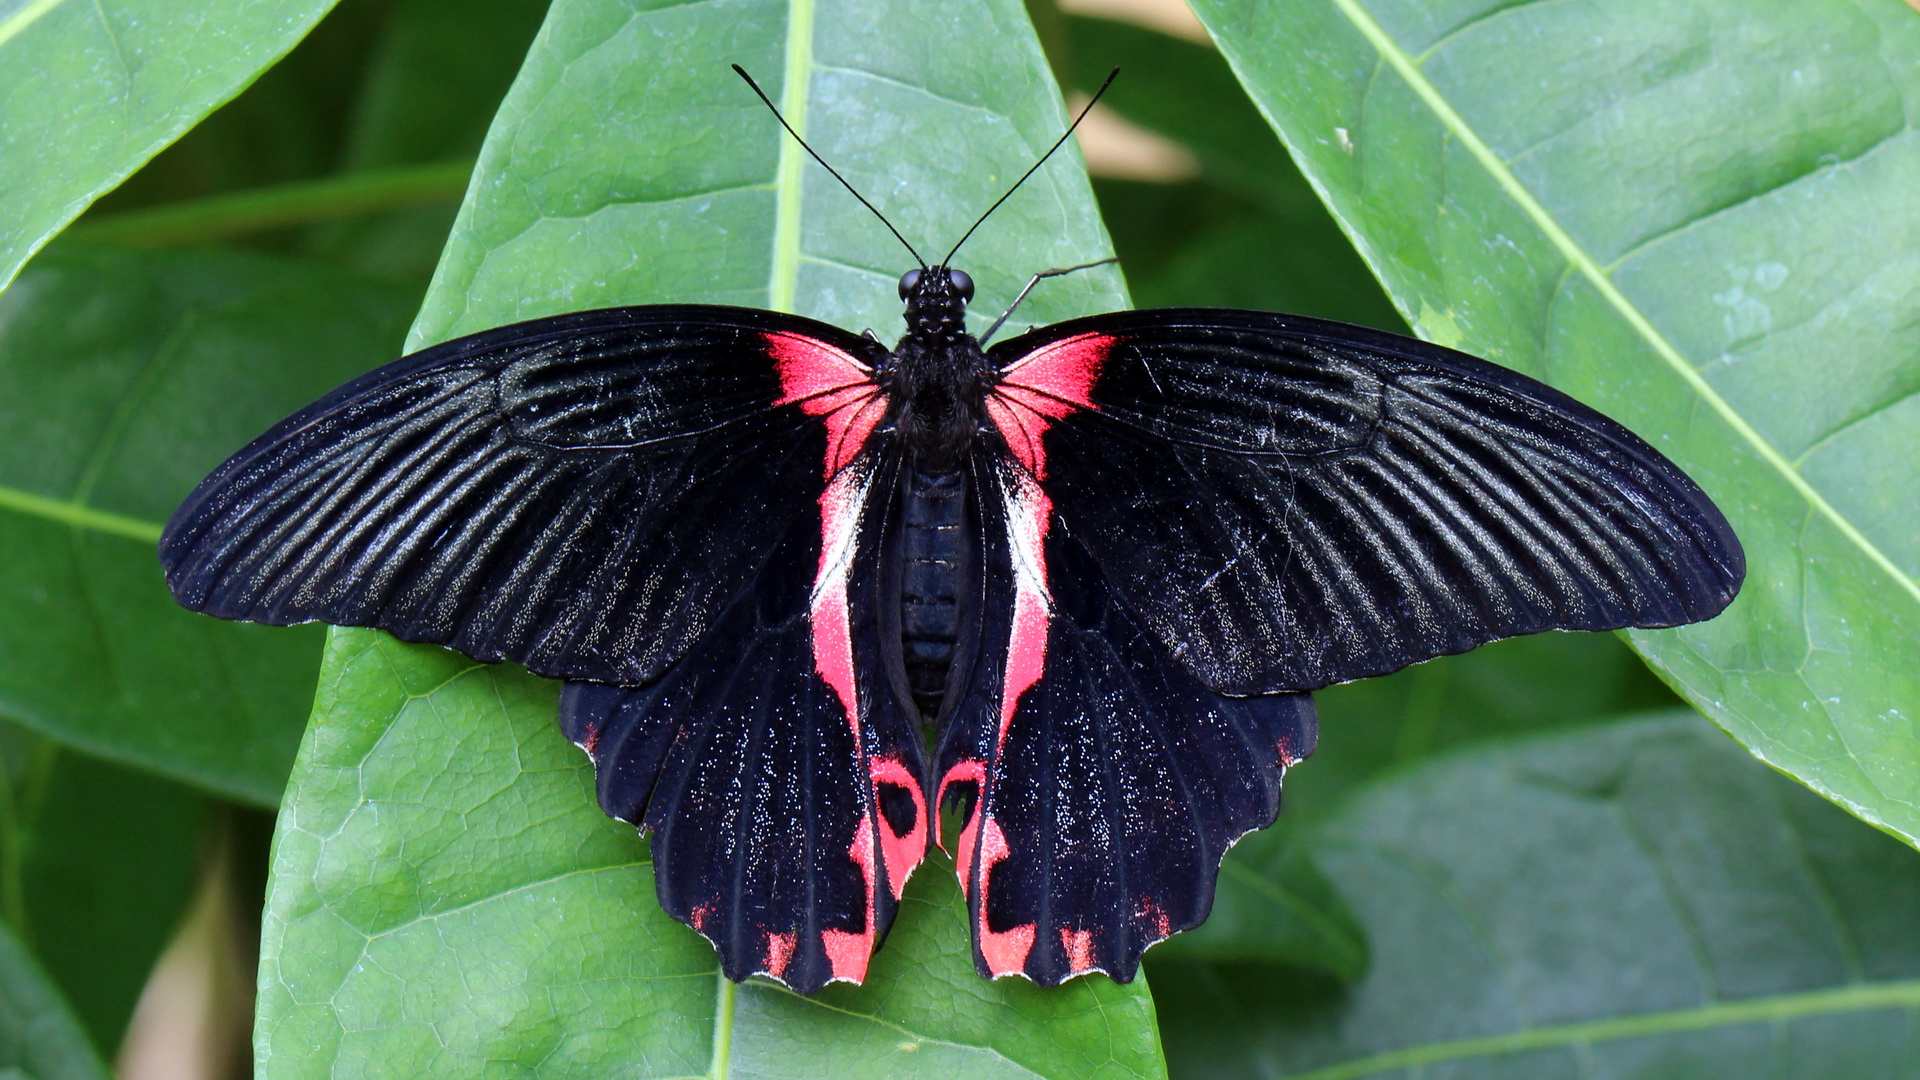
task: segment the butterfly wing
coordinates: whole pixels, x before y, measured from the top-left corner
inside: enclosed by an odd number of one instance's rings
[[[814,518],[824,486],[822,460],[844,464],[884,409],[869,378],[870,342],[811,320],[743,309],[687,306],[607,309],[513,325],[423,350],[342,387],[268,431],[211,474],[174,514],[159,546],[169,585],[182,605],[222,617],[278,624],[314,621],[377,627],[404,639],[442,644],[482,660],[516,659],[542,675],[628,684],[651,682],[712,626],[799,520]]]
[[[900,708],[884,677],[899,652],[881,639],[877,563],[891,515],[887,497],[899,475],[898,455],[881,451],[839,470],[821,496],[819,519],[797,524],[710,631],[656,682],[638,689],[575,681],[561,695],[561,727],[595,761],[601,806],[612,816],[649,830],[658,895],[665,910],[713,941],[729,979],[766,975],[808,995],[834,980],[858,983],[891,922],[908,877],[927,849],[927,821],[918,722]]]
[[[835,979],[859,981],[926,842],[918,728],[869,686],[892,659],[876,635],[875,555],[888,513],[867,504],[900,468],[889,439],[874,434],[886,400],[871,378],[872,343],[810,320],[727,307],[653,307],[588,312],[506,327],[422,351],[345,386],[269,431],[212,474],[175,514],[160,545],[170,584],[184,605],[233,619],[366,625],[572,680],[563,694],[561,725],[594,759],[603,808],[650,831],[662,904],[714,942],[732,979],[762,972],[808,993]]]
[[[1003,377],[988,408],[1019,458],[1038,470],[1062,526],[1072,530],[1123,604],[1181,665],[1211,688],[1232,695],[1306,689],[1382,673],[1503,637],[1545,630],[1672,626],[1711,617],[1731,602],[1745,573],[1741,548],[1722,515],[1690,479],[1627,429],[1547,386],[1481,360],[1419,341],[1335,323],[1256,312],[1173,310],[1118,313],[1058,324],[994,347]]]
[[[1207,917],[1221,858],[1237,838],[1274,821],[1284,769],[1312,752],[1317,730],[1310,696],[1290,693],[1232,697],[1214,692],[1177,664],[1099,567],[1081,536],[1053,512],[1041,483],[1005,451],[977,455],[972,466],[983,567],[969,630],[979,643],[936,759],[939,801],[962,810],[955,855],[972,922],[977,969],[985,976],[1020,974],[1044,986],[1095,970],[1129,982],[1146,947]]]

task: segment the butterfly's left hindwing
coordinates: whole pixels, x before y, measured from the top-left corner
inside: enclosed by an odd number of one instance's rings
[[[976,655],[934,763],[941,802],[961,808],[961,826],[952,848],[969,905],[977,968],[987,976],[1018,974],[1046,986],[1095,970],[1130,981],[1145,948],[1206,918],[1222,856],[1237,837],[1273,822],[1285,768],[1312,752],[1317,731],[1310,697],[1301,693],[1232,698],[1212,692],[1177,665],[1123,602],[1077,538],[1055,518],[1044,490],[1011,450],[976,454],[971,467],[985,569]]]

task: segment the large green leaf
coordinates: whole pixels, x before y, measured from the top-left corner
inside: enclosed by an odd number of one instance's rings
[[[224,101],[232,97],[295,44],[331,6],[331,0],[93,0],[0,0],[0,163],[0,289],[4,289],[27,259],[89,204]]]
[[[4,923],[0,923],[0,1077],[23,1080],[106,1080],[107,1071],[87,1043],[86,1038],[55,991]]]
[[[766,983],[736,987],[720,979],[711,947],[659,911],[643,842],[596,809],[589,765],[555,730],[555,684],[362,631],[332,636],[316,713],[284,805],[267,911],[256,1048],[263,1077],[468,1075],[495,1060],[535,1075],[1153,1076],[1161,1072],[1151,1003],[1141,982],[1125,988],[1095,977],[1052,991],[976,978],[950,867],[925,868],[864,988],[836,987],[809,1001]],[[935,259],[1065,125],[1058,97],[1018,4],[719,1],[701,5],[564,0],[554,8],[501,112],[412,341],[417,345],[520,318],[615,303],[704,299],[789,308],[858,328],[896,326],[895,280],[909,261],[881,226],[791,144],[725,64],[738,61],[761,78],[812,142]],[[1064,158],[1038,176],[967,247],[984,310],[1010,299],[1026,272],[1100,256],[1106,246],[1083,174]],[[1126,302],[1115,272],[1101,269],[1052,283],[1021,314],[1039,322]]]
[[[189,781],[240,799],[270,805],[277,801],[309,702],[320,632],[230,625],[180,610],[165,589],[153,549],[164,520],[205,473],[288,411],[392,354],[405,316],[388,287],[335,272],[259,257],[205,253],[50,252],[42,257],[0,300],[0,530],[0,715],[64,744]]]
[[[1318,968],[1348,980],[1365,971],[1366,934],[1325,881],[1311,853],[1298,841],[1304,827],[1340,809],[1355,786],[1394,769],[1414,765],[1442,751],[1556,727],[1593,724],[1627,710],[1670,705],[1675,699],[1613,634],[1543,634],[1496,643],[1463,655],[1438,659],[1387,677],[1334,687],[1316,695],[1322,733],[1319,747],[1308,761],[1287,773],[1283,816],[1276,827],[1243,839],[1226,857],[1212,915],[1205,925],[1166,944],[1157,955],[1225,961],[1263,961]]]
[[[1368,930],[1373,967],[1359,984],[1344,988],[1274,968],[1157,964],[1154,974],[1176,1075],[1313,1078],[1514,1077],[1861,1078],[1911,1075],[1920,1008],[1920,856],[1769,771],[1693,714],[1677,714],[1466,752],[1381,781],[1317,831],[1310,848]]]
[[[159,955],[177,928],[196,880],[206,801],[184,786],[68,751],[11,725],[0,725],[0,917],[35,955],[101,1053],[109,1056],[119,1047],[132,1011]]]
[[[1546,378],[1624,421],[1681,463],[1724,508],[1747,546],[1751,571],[1742,597],[1717,621],[1681,630],[1634,634],[1635,645],[1686,696],[1760,755],[1868,820],[1920,840],[1920,528],[1916,529],[1915,387],[1920,385],[1920,185],[1920,17],[1897,0],[1758,5],[1730,0],[1516,3],[1506,0],[1304,0],[1196,0],[1195,10],[1403,310],[1424,335]]]

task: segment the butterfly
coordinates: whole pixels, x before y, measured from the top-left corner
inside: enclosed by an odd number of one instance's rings
[[[1708,497],[1673,464],[1622,426],[1541,383],[1462,353],[1401,336],[1298,316],[1220,309],[1137,310],[1069,320],[985,346],[964,324],[974,285],[949,256],[899,280],[907,331],[895,346],[791,313],[705,305],[630,306],[536,319],[433,346],[352,381],[268,430],[212,473],[175,512],[159,545],[170,588],[184,606],[227,619],[368,626],[564,680],[559,725],[592,758],[601,808],[648,833],[660,904],[713,943],[728,978],[771,977],[802,993],[863,979],[915,869],[941,836],[941,807],[957,813],[950,849],[966,896],[978,972],[1052,985],[1091,971],[1130,981],[1146,947],[1205,919],[1226,848],[1276,819],[1283,776],[1318,740],[1311,691],[1526,632],[1673,626],[1712,617],[1732,600],[1745,573],[1740,543]]]

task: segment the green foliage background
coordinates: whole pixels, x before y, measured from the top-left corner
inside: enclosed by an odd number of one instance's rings
[[[0,282],[0,422],[0,1074],[104,1077],[143,984],[218,843],[262,932],[255,1048],[259,1076],[729,1076],[1894,1077],[1920,1074],[1920,584],[1920,198],[1920,12],[1898,1],[1195,0],[1214,46],[1013,0],[497,0],[0,1]],[[1063,127],[1061,89],[1086,91],[1120,63],[1112,109],[1189,150],[1197,169],[1174,183],[1101,179],[1054,161],[967,248],[988,317],[1033,270],[1117,252],[1121,267],[1051,283],[1021,313],[1036,322],[1125,305],[1214,304],[1298,311],[1421,334],[1542,376],[1619,417],[1684,464],[1729,511],[1754,567],[1743,598],[1715,623],[1671,632],[1525,638],[1321,694],[1322,749],[1290,776],[1283,822],[1231,852],[1210,923],[1156,950],[1132,986],[1088,978],[1052,992],[973,976],[955,887],[938,862],[918,877],[868,985],[801,999],[770,985],[725,983],[704,943],[658,912],[644,843],[596,811],[587,764],[553,728],[553,683],[368,633],[223,625],[173,608],[151,555],[161,522],[202,473],[289,409],[408,348],[518,318],[613,303],[706,300],[781,307],[887,333],[901,257],[886,234],[787,143],[724,66],[753,69],[827,154],[923,248],[950,241]]]

